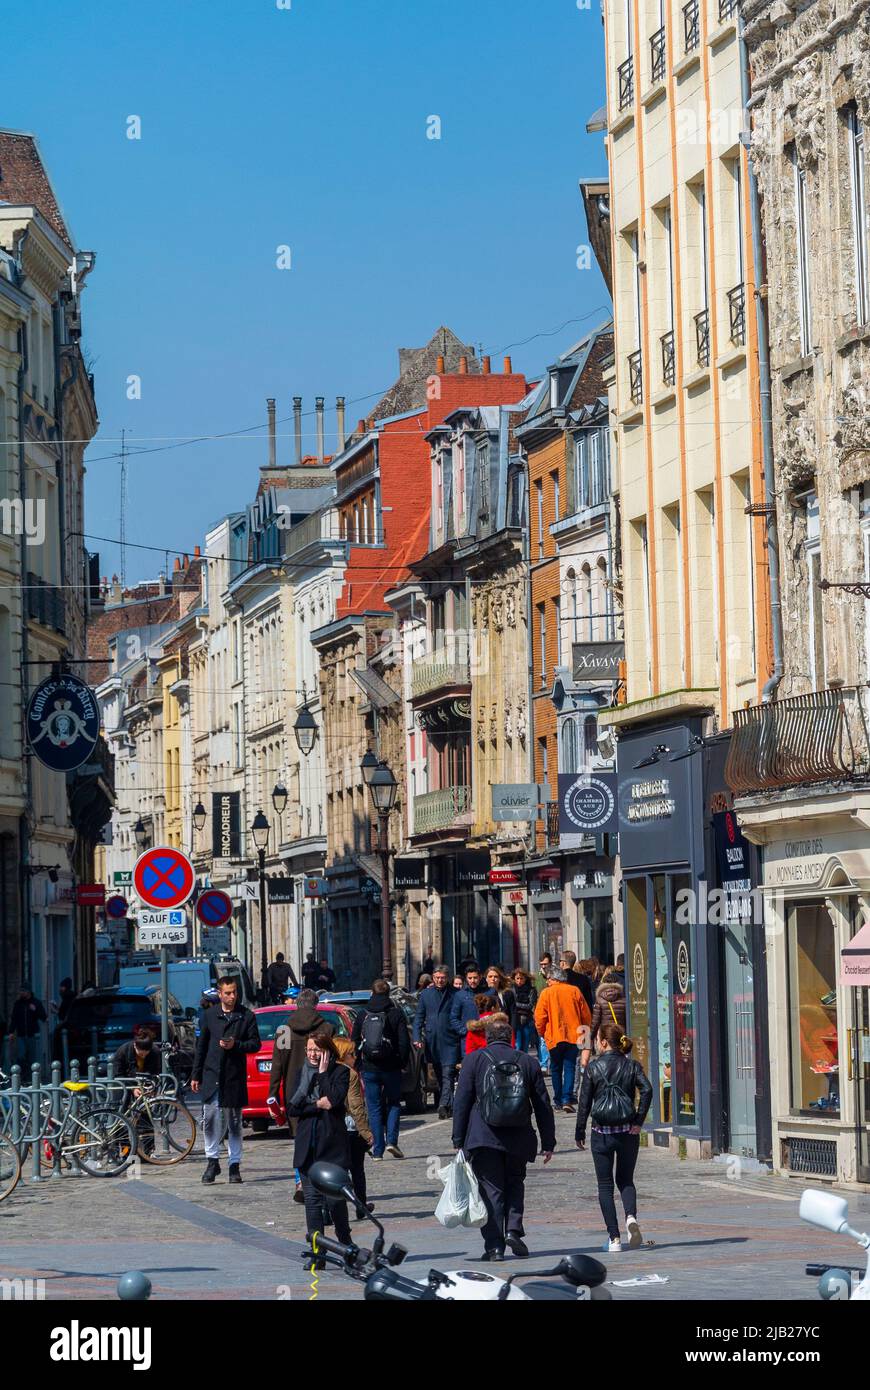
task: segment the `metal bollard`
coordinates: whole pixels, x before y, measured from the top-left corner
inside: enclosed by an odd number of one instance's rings
[[[30,1087],[31,1107],[29,1136],[31,1147],[31,1181],[37,1183],[42,1181],[40,1169],[40,1141],[39,1136],[41,1125],[41,1110],[40,1106],[41,1090],[41,1069],[39,1063],[33,1063],[31,1070],[31,1083]]]
[[[61,1065],[58,1061],[52,1064],[51,1095],[50,1113],[53,1124],[57,1127],[55,1132],[59,1133],[62,1126],[61,1101]],[[61,1168],[61,1153],[60,1144],[56,1142],[53,1145],[52,1178],[58,1178],[62,1177]]]
[[[89,1085],[93,1085],[96,1081],[97,1067],[97,1061],[96,1056],[92,1055],[87,1058],[87,1081]]]
[[[74,1058],[71,1062],[70,1067],[70,1080],[77,1083],[80,1079],[80,1064],[78,1059]]]
[[[21,1067],[16,1063],[11,1069],[11,1083],[10,1090],[12,1110],[11,1122],[12,1126],[12,1142],[19,1151],[22,1137],[21,1130]]]

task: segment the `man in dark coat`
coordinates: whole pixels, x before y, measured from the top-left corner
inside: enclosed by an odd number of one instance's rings
[[[268,967],[266,977],[267,990],[272,1004],[281,1004],[291,982],[294,987],[298,987],[298,982],[292,968],[286,961],[283,952],[278,952],[274,961]]]
[[[372,1156],[373,1161],[382,1160],[385,1150],[398,1159],[405,1157],[398,1145],[400,1121],[402,1072],[410,1056],[410,1040],[405,1016],[390,998],[388,981],[380,978],[373,981],[371,997],[355,1017],[352,1036],[360,1062],[367,1112],[373,1137]]]
[[[465,1058],[455,1096],[452,1141],[455,1149],[461,1149],[469,1156],[487,1212],[487,1220],[481,1228],[487,1261],[503,1261],[506,1244],[516,1256],[525,1257],[529,1253],[523,1239],[524,1187],[527,1165],[535,1160],[539,1145],[530,1119],[533,1112],[545,1165],[552,1157],[556,1141],[554,1115],[538,1061],[530,1054],[521,1053],[511,1046],[511,1025],[503,1014],[494,1014],[485,1023],[486,1047]],[[506,1064],[511,1072],[518,1069],[528,1100],[529,1118],[522,1123],[505,1127],[486,1123],[478,1105],[495,1064]]]
[[[220,1173],[221,1110],[228,1124],[229,1182],[241,1183],[240,1165],[242,1150],[241,1112],[247,1101],[247,1055],[259,1051],[260,1039],[255,1016],[251,1010],[239,1004],[237,979],[231,977],[218,980],[218,1004],[203,1014],[201,1031],[197,1040],[190,1088],[203,1096],[203,1127],[207,1165],[201,1181],[212,1184]]]
[[[439,1099],[439,1119],[445,1119],[452,1111],[456,1072],[459,1059],[459,1041],[451,1026],[451,1011],[456,991],[450,982],[447,965],[439,964],[434,968],[432,985],[420,992],[413,1027],[413,1043],[418,1048],[425,1048],[425,1058],[434,1068],[437,1080]]]
[[[42,1059],[42,1030],[41,1025],[47,1021],[47,1015],[43,1004],[34,995],[29,984],[24,982],[11,1011],[9,1031],[14,1047],[13,1056],[22,1067],[28,1067]],[[29,1084],[30,1079],[29,1075],[23,1079],[23,1084]]]
[[[468,1022],[479,1018],[479,1012],[476,1002],[475,996],[483,991],[482,975],[479,967],[475,962],[467,966],[464,973],[465,984],[462,989],[455,991],[451,1009],[451,1026],[458,1045],[460,1057],[464,1054]]]

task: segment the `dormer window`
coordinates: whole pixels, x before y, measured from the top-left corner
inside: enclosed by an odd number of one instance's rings
[[[553,369],[550,373],[549,384],[549,392],[550,390],[549,401],[550,409],[554,410],[558,409],[559,403],[559,375],[557,370]]]

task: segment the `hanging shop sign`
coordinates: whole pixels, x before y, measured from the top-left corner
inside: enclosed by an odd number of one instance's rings
[[[212,855],[213,859],[231,859],[241,857],[241,816],[240,803],[241,793],[237,791],[212,793],[212,834],[213,838]]]
[[[753,905],[751,895],[753,886],[750,867],[750,856],[749,843],[744,836],[732,810],[713,813],[712,823],[720,883],[725,896],[727,921],[751,920]]]
[[[399,891],[406,891],[410,889],[426,889],[426,859],[396,858],[394,862],[394,890]]]
[[[513,909],[527,906],[528,902],[528,891],[524,888],[509,887],[503,889],[501,895],[502,906]]]
[[[304,894],[306,898],[313,899],[318,899],[326,897],[329,891],[329,884],[326,878],[319,876],[306,876],[304,880]]]
[[[457,885],[461,888],[487,889],[489,885],[490,858],[488,851],[466,851],[458,853],[456,861],[456,877]]]
[[[39,761],[51,770],[65,772],[78,768],[90,758],[98,739],[100,727],[99,709],[94,691],[79,678],[67,673],[41,681],[33,693],[27,706],[26,729],[29,746]]]
[[[839,984],[854,987],[870,987],[870,922],[863,925],[840,954],[840,967]]]
[[[268,899],[270,903],[277,904],[293,903],[295,901],[294,880],[286,876],[273,876],[267,879],[268,891]]]
[[[89,884],[78,884],[76,888],[76,903],[80,906],[103,906],[106,902],[106,889],[103,884],[91,883]]]
[[[503,866],[490,869],[488,877],[490,887],[518,886],[522,884],[522,874],[520,870],[514,867]]]
[[[572,644],[572,673],[575,684],[605,681],[615,681],[619,679],[620,664],[624,659],[625,647],[623,642],[591,642]]]
[[[533,821],[537,818],[539,804],[541,800],[540,787],[536,784],[494,784],[491,789],[492,793],[492,818],[494,822]]]
[[[597,772],[588,774],[558,773],[559,806],[559,835],[616,833],[618,827],[616,774]]]
[[[661,866],[693,860],[702,805],[701,779],[702,767],[700,756],[692,754],[690,740],[694,727],[682,724],[621,734],[617,745],[619,848],[623,868]]]

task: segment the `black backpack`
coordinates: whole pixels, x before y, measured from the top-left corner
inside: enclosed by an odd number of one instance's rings
[[[595,1076],[595,1092],[591,1112],[591,1119],[600,1126],[617,1126],[629,1124],[636,1114],[635,1097],[635,1081],[633,1065],[630,1061],[625,1065],[610,1069],[598,1069],[603,1079],[599,1082]]]
[[[392,1060],[395,1055],[393,1043],[387,1032],[387,1009],[377,1012],[366,1011],[361,1030],[360,1053],[363,1061],[379,1066]]]
[[[478,1111],[487,1125],[496,1128],[520,1127],[530,1123],[531,1107],[526,1084],[519,1062],[509,1060],[497,1061],[490,1056],[486,1056],[486,1068],[477,1098]]]

